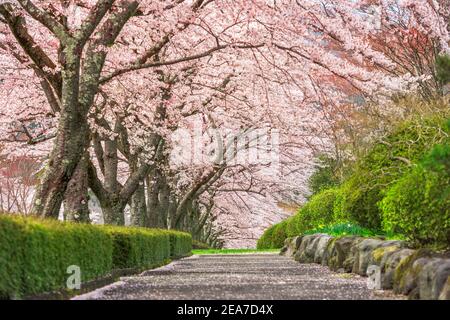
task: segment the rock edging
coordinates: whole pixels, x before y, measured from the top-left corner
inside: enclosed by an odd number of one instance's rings
[[[406,242],[394,240],[383,240],[379,238],[366,238],[355,236],[332,237],[326,234],[315,234],[295,237],[286,239],[280,254],[293,257],[297,261],[301,263],[316,263],[328,266],[331,270],[341,272],[354,273],[364,276],[370,276],[376,289],[392,290],[396,293],[406,295],[411,299],[432,300],[450,300],[450,259],[426,249],[415,249],[409,248]]]

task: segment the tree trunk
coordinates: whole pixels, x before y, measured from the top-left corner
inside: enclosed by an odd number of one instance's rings
[[[124,204],[120,201],[119,201],[112,200],[107,203],[102,203],[101,206],[104,220],[104,224],[112,225],[116,225],[123,226],[125,223],[125,219],[124,214],[125,204]]]
[[[85,155],[79,162],[71,179],[68,184],[66,192],[64,198],[64,220],[68,221],[83,222],[90,222],[89,215],[88,200],[89,202],[88,191],[87,160],[86,157],[89,155]]]
[[[146,226],[146,216],[147,212],[145,195],[145,191],[144,184],[140,183],[136,190],[131,198],[131,225],[136,226]]]
[[[78,101],[79,91],[79,76],[81,49],[74,46],[68,46],[62,50],[61,59],[64,60],[62,71],[62,97],[61,102],[62,106],[58,129],[54,146],[49,158],[49,162],[36,192],[33,211],[36,214],[47,217],[58,218],[61,205],[68,184],[82,156],[85,152],[88,144],[89,138],[87,119],[87,111],[81,109]]]
[[[169,200],[169,204],[167,212],[168,216],[168,223],[169,229],[175,229],[175,220],[177,209],[178,204],[174,195],[170,195]]]
[[[168,227],[168,220],[170,200],[170,189],[168,185],[165,177],[163,176],[161,180],[161,186],[162,184],[159,194],[158,222],[159,220],[158,224],[163,228],[167,229]]]
[[[157,218],[159,203],[158,195],[159,191],[158,181],[157,174],[158,176],[157,170],[153,170],[153,178],[149,175],[146,180],[147,182],[147,213],[146,211],[147,219],[147,227],[158,227],[158,216]]]

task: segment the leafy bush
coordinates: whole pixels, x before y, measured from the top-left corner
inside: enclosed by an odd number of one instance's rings
[[[333,209],[337,191],[336,187],[330,189],[324,190],[312,197],[308,203],[306,203],[304,207],[300,208],[297,214],[267,229],[258,241],[257,246],[258,249],[273,249],[282,247],[286,238],[300,235],[304,233],[304,231],[331,223],[333,220]]]
[[[450,178],[449,149],[450,122],[443,115],[435,114],[426,118],[414,118],[403,123],[390,134],[375,144],[367,155],[358,160],[350,176],[340,185],[317,193],[293,216],[289,218],[281,225],[275,225],[268,229],[258,243],[259,248],[272,248],[281,244],[283,237],[291,237],[312,232],[330,232],[336,234],[350,234],[369,235],[382,234],[386,237],[401,238],[400,233],[421,244],[431,244],[450,248]],[[422,160],[423,155],[428,153],[435,146],[428,157]]]
[[[301,217],[300,216],[299,214],[296,214],[286,219],[287,224],[286,227],[286,236],[289,237],[294,237],[298,235],[299,235],[300,231],[298,230],[297,226],[300,225],[299,221]]]
[[[333,222],[334,216],[333,218],[334,205],[338,189],[334,188],[324,190],[317,194],[312,197],[309,202],[304,205],[297,213],[298,217],[296,221],[297,226],[296,227],[297,235],[301,234],[305,231],[309,229],[318,227],[326,225]]]
[[[275,249],[283,247],[285,239],[287,238],[286,229],[287,225],[287,221],[285,220],[275,225],[272,235],[271,248]]]
[[[211,249],[209,245],[206,243],[196,240],[192,240],[192,247],[193,249],[202,250]]]
[[[324,190],[332,187],[338,185],[339,181],[335,174],[335,170],[337,165],[336,160],[329,156],[325,154],[318,156],[318,162],[315,167],[315,170],[308,180],[308,186],[313,196],[314,195]]]
[[[380,204],[383,215],[383,223],[385,230],[402,233],[415,242],[425,245],[435,245],[443,247],[450,247],[450,144],[436,145],[430,153],[415,167],[388,190],[386,196]]]
[[[0,215],[0,298],[20,297],[64,288],[68,277],[67,268],[72,265],[80,266],[82,282],[104,276],[116,268],[139,268],[150,267],[167,261],[170,257],[184,255],[191,251],[191,237],[187,234],[174,231],[121,227],[99,226],[84,224],[69,223],[18,216]]]
[[[272,247],[272,238],[276,225],[277,224],[273,225],[264,231],[263,235],[258,239],[257,244],[257,249],[271,249]]]
[[[350,220],[350,214],[345,210],[347,210],[346,205],[346,196],[351,194],[351,192],[347,189],[351,187],[349,183],[344,183],[339,186],[336,190],[336,194],[335,199],[333,206],[333,221],[336,222],[345,222]]]
[[[437,58],[436,63],[437,78],[441,81],[444,85],[450,83],[450,56],[448,55],[442,55]]]
[[[386,189],[393,184],[406,172],[413,163],[418,161],[434,144],[442,142],[446,136],[443,117],[436,115],[423,119],[414,119],[401,124],[395,131],[373,146],[366,156],[359,160],[351,176],[345,181],[341,187],[335,209],[335,216],[348,218],[364,227],[375,229],[381,229],[381,212],[377,204],[382,200]]]

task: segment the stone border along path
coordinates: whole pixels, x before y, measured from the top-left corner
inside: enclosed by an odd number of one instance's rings
[[[233,299],[266,300],[327,299],[404,299],[386,291],[374,291],[367,288],[367,279],[358,275],[336,273],[323,266],[315,264],[301,264],[289,258],[275,254],[208,255],[194,256],[175,261],[168,265],[160,268],[146,271],[139,275],[127,277],[123,277],[117,282],[86,294],[75,297],[76,300],[93,299],[153,299],[157,300],[186,299]]]

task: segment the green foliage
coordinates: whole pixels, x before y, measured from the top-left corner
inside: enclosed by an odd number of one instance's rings
[[[300,216],[297,214],[296,214],[286,219],[287,224],[286,229],[286,236],[289,237],[293,237],[298,235],[299,233],[297,226],[300,225],[299,219],[300,221]]]
[[[68,276],[66,272],[69,266],[76,265],[81,268],[82,281],[93,279],[109,272],[112,267],[113,242],[111,237],[99,228],[91,225],[62,223],[51,221],[43,221],[35,219],[7,216],[0,216],[0,296],[7,297],[16,297],[48,291],[64,287]]]
[[[450,83],[450,56],[448,55],[442,55],[437,58],[436,63],[436,67],[437,77],[441,83],[446,84]]]
[[[380,202],[380,207],[383,213],[383,224],[385,229],[392,232],[400,232],[406,235],[415,242],[424,245],[436,245],[440,247],[450,247],[450,144],[436,145],[430,153],[416,166],[387,191],[386,197]]]
[[[337,185],[339,183],[339,179],[335,176],[335,171],[337,164],[335,159],[325,154],[318,156],[318,162],[315,168],[315,172],[309,177],[308,184],[309,188],[313,195],[314,195],[324,190]]]
[[[321,192],[313,196],[310,200],[304,207],[300,208],[297,214],[267,229],[258,241],[257,248],[262,249],[281,248],[284,244],[286,238],[300,235],[304,233],[304,231],[331,223],[333,220],[333,208],[337,190],[335,187],[330,189],[321,191]]]
[[[402,124],[393,132],[384,139],[376,143],[366,156],[359,160],[352,174],[342,185],[339,193],[338,202],[335,207],[335,216],[349,219],[365,227],[376,229],[381,229],[381,213],[377,203],[383,199],[386,188],[395,183],[409,168],[415,162],[435,144],[443,141],[447,135],[444,131],[444,119],[438,115],[423,119],[413,119]]]
[[[315,195],[301,208],[297,214],[296,227],[297,235],[302,234],[309,229],[318,227],[326,225],[333,222],[333,215],[334,205],[337,193],[337,188],[332,188],[330,189],[324,190],[319,193]]]
[[[257,244],[257,249],[271,249],[272,247],[272,237],[277,224],[276,224],[266,229],[262,236],[258,239]]]
[[[196,240],[192,240],[192,248],[195,250],[204,250],[211,249],[209,245],[206,243]]]
[[[7,215],[0,215],[0,297],[8,298],[19,297],[61,289],[65,287],[68,275],[67,268],[72,265],[79,266],[81,270],[82,282],[104,276],[116,268],[142,268],[160,264],[174,256],[186,255],[191,250],[191,236],[184,233],[173,231],[138,228],[99,226],[71,223],[63,223],[57,221]]]
[[[113,267],[119,269],[149,267],[158,264],[170,257],[170,238],[169,234],[161,230],[144,229],[128,227],[128,228],[108,226],[109,227],[105,227],[108,233],[112,236],[114,245],[113,254]]]
[[[163,230],[163,232],[169,234],[170,244],[170,254],[171,258],[179,258],[185,256],[192,251],[192,238],[190,234],[173,230]]]
[[[287,221],[285,220],[275,225],[272,235],[272,239],[270,248],[276,249],[277,248],[282,248],[284,244],[285,239],[287,238],[286,229],[287,225]]]
[[[267,229],[258,243],[258,248],[268,248],[279,247],[286,237],[293,237],[307,233],[324,232],[334,235],[353,234],[364,236],[381,235],[388,238],[408,238],[420,244],[444,247],[450,247],[450,148],[450,120],[445,117],[444,112],[423,118],[416,117],[402,123],[389,134],[375,143],[365,156],[358,159],[350,175],[338,186],[322,190],[311,197],[307,203],[293,216],[281,223]],[[430,154],[424,158],[424,154]]]

